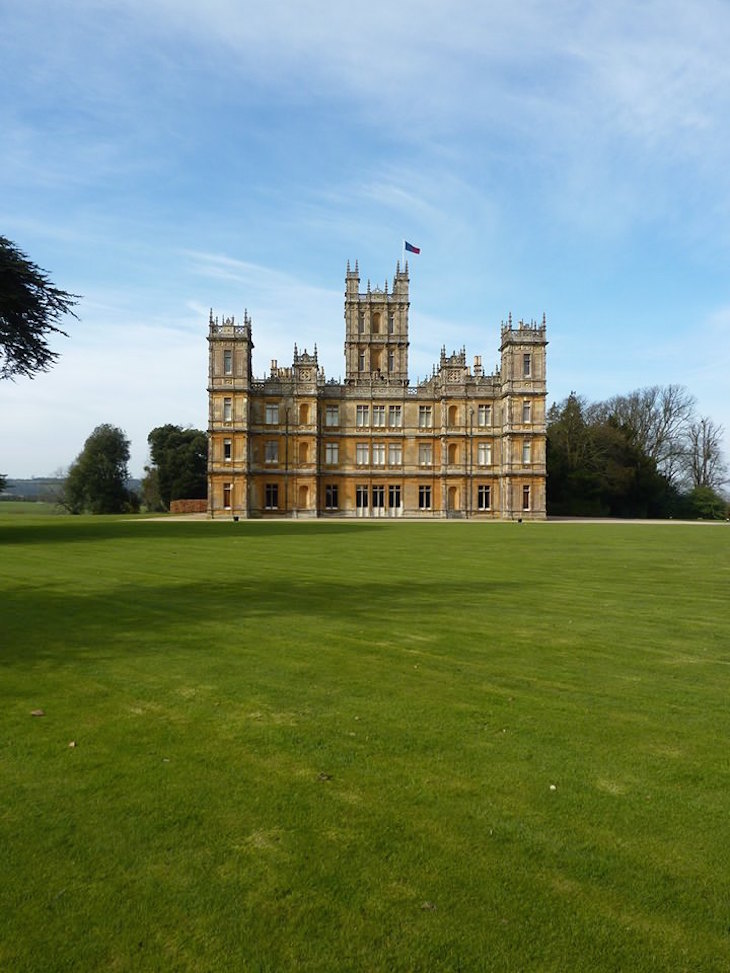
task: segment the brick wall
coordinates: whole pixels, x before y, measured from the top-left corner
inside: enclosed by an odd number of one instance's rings
[[[175,514],[182,514],[203,513],[207,513],[207,500],[203,499],[197,499],[195,500],[179,500],[171,501],[170,508],[170,513]]]

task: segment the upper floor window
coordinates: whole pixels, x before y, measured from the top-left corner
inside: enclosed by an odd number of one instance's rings
[[[431,443],[421,443],[419,446],[419,465],[424,466],[428,466],[432,465],[433,456]]]
[[[230,462],[232,458],[232,439],[223,439],[223,458],[225,462]]]
[[[531,443],[528,441],[522,443],[522,461],[523,465],[530,464],[531,460]]]
[[[402,407],[399,405],[389,405],[388,424],[389,426],[395,428],[400,428],[402,425]]]
[[[382,443],[374,443],[372,447],[372,461],[373,465],[381,466],[385,465],[385,444],[381,442]]]
[[[367,443],[356,443],[356,465],[367,465],[369,461],[369,451]]]
[[[388,463],[392,466],[398,466],[402,465],[402,443],[390,443],[388,446]]]
[[[369,405],[356,405],[356,425],[360,427],[364,427],[369,425]]]
[[[271,440],[265,442],[265,462],[269,464],[278,463],[279,445],[277,440]]]
[[[431,428],[433,425],[433,411],[431,406],[420,405],[419,408],[419,428]]]
[[[325,426],[334,427],[339,425],[339,407],[336,405],[327,405],[325,409]]]
[[[391,372],[395,371],[395,354],[392,350],[388,352],[388,371]]]
[[[223,420],[227,422],[232,421],[232,416],[233,406],[231,397],[225,397],[223,401]]]
[[[233,352],[229,349],[225,349],[223,353],[223,367],[224,375],[232,375],[233,371]]]
[[[335,465],[338,463],[339,455],[339,447],[338,443],[325,443],[325,463],[328,465]]]
[[[279,423],[279,404],[266,404],[265,409],[265,423],[274,425]]]
[[[532,372],[531,365],[531,354],[525,353],[523,356],[523,377],[531,377]]]
[[[490,443],[479,443],[477,449],[477,461],[480,466],[491,465],[492,461],[492,447]]]
[[[394,313],[388,313],[388,334],[394,334],[395,328]]]
[[[492,422],[492,408],[491,404],[481,404],[478,406],[477,417],[477,423],[479,427],[491,426]]]
[[[365,319],[364,312],[359,312],[358,317],[358,333],[364,333],[365,327]]]
[[[522,421],[525,425],[531,423],[531,402],[528,400],[524,400],[522,406]]]
[[[375,427],[385,427],[385,405],[373,405],[372,410],[372,425]]]
[[[358,367],[360,371],[365,371],[365,353],[360,351],[358,358]]]

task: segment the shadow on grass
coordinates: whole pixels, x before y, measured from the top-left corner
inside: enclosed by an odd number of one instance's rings
[[[363,525],[362,521],[345,522],[311,521],[238,521],[226,520],[185,522],[120,519],[63,517],[59,519],[33,523],[11,522],[0,525],[0,546],[56,543],[93,542],[113,540],[148,539],[158,536],[167,540],[207,539],[212,536],[231,537],[261,536],[264,532],[271,537],[299,535],[315,530],[319,536],[342,533]],[[367,529],[384,528],[382,524],[367,522]]]
[[[105,592],[67,592],[21,589],[6,599],[3,622],[4,642],[0,657],[5,664],[56,660],[60,665],[92,653],[101,658],[122,655],[134,656],[161,653],[180,646],[218,653],[219,646],[243,648],[255,647],[263,635],[276,634],[296,640],[310,638],[313,631],[324,638],[372,632],[375,639],[382,626],[428,631],[429,621],[442,602],[463,606],[463,619],[486,599],[483,585],[476,582],[448,582],[436,577],[433,581],[413,580],[361,583],[329,582],[325,585],[302,581],[277,579],[268,583],[199,581],[169,586],[123,585]],[[514,586],[491,584],[491,593]]]

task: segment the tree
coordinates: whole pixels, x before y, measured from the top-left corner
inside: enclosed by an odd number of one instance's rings
[[[162,503],[167,510],[172,500],[183,499],[204,499],[207,495],[207,473],[208,451],[207,435],[202,431],[171,424],[166,424],[151,431],[148,436],[152,466],[147,468],[144,490],[154,496],[154,478],[156,477],[156,487]]]
[[[54,286],[46,273],[33,263],[7,238],[0,236],[0,378],[5,379],[20,375],[32,378],[39,372],[48,370],[58,357],[58,353],[51,351],[48,345],[48,338],[54,334],[69,336],[57,325],[65,314],[77,317],[72,310],[79,298]]]
[[[708,417],[701,417],[690,424],[687,430],[684,468],[687,479],[694,488],[708,488],[715,492],[727,481],[727,467],[723,459],[721,448],[724,430]]]
[[[69,469],[64,486],[63,504],[73,513],[89,512],[99,514],[117,513],[132,511],[138,503],[135,496],[127,488],[128,472],[127,465],[130,454],[130,444],[123,431],[109,424],[102,424],[95,428],[84,444],[84,448]]]
[[[547,500],[549,513],[558,515],[640,517],[665,515],[671,513],[675,492],[664,475],[658,472],[655,460],[637,444],[633,428],[602,406],[588,406],[584,400],[573,392],[569,397],[549,410],[547,424]]]
[[[7,484],[7,478],[4,474],[0,474],[0,493],[4,492],[6,488]]]
[[[589,420],[605,422],[612,419],[625,429],[628,437],[636,447],[656,464],[657,470],[673,482],[680,471],[686,430],[693,417],[695,399],[683,386],[672,384],[666,386],[653,386],[636,390],[625,395],[619,395],[589,408]]]

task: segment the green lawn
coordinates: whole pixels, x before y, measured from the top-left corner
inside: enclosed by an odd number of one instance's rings
[[[726,525],[146,522],[135,519],[4,516],[0,507],[0,969],[10,971],[501,971],[730,971],[730,529]]]

